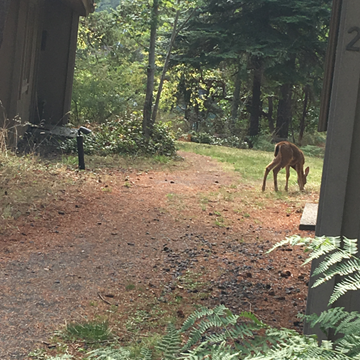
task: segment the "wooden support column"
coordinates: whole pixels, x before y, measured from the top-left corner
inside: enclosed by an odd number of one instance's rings
[[[360,4],[359,0],[335,0],[333,8],[339,12],[337,29],[333,30],[334,35],[332,47],[335,57],[330,90],[326,89],[330,95],[328,114],[328,130],[317,221],[316,236],[344,236],[350,238],[360,238]],[[315,279],[310,279],[307,307],[307,314],[320,313],[328,308],[327,303],[335,285],[336,279],[314,289],[310,289]],[[352,291],[338,300],[332,307],[343,306],[349,311],[354,310],[360,311],[360,293]],[[317,333],[320,339],[332,338],[332,334],[325,335],[318,329],[312,329],[305,323],[304,333]],[[319,261],[313,261],[312,270],[318,265]]]

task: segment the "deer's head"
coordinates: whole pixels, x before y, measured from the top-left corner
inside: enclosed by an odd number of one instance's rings
[[[309,168],[308,166],[305,170],[305,172],[298,172],[298,184],[301,191],[303,191],[307,180],[307,176],[309,173]]]

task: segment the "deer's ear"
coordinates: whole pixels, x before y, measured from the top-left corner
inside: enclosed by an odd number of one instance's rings
[[[305,175],[306,177],[309,173],[309,168],[308,166],[305,170]]]

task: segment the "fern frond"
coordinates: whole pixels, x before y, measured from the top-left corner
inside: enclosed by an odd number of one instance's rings
[[[230,360],[236,358],[238,359],[239,353],[234,351],[231,347],[224,342],[219,345],[214,345],[209,347],[203,346],[206,344],[203,344],[197,348],[186,353],[181,355],[178,359],[189,360],[202,360],[206,359],[217,360]]]
[[[329,304],[332,304],[337,300],[343,295],[349,291],[354,290],[352,291],[359,290],[360,288],[360,273],[357,273],[352,276],[349,276],[342,280],[338,283],[335,286],[332,294],[329,301]]]
[[[324,237],[320,238],[316,238],[313,243],[309,243],[308,250],[311,251],[310,255],[309,256],[304,263],[304,265],[312,261],[330,253],[334,251],[340,247],[341,241],[339,237]]]
[[[309,323],[312,328],[318,325],[326,331],[331,329],[336,330],[335,333],[348,334],[354,332],[355,329],[357,333],[356,327],[360,325],[360,314],[357,312],[348,312],[342,307],[336,307],[323,312],[319,315],[315,314],[298,316],[302,319]]]
[[[104,360],[129,360],[131,359],[130,355],[130,351],[127,350],[122,348],[117,349],[111,348],[113,347],[110,347],[106,348],[102,348],[91,351],[87,354],[89,357],[89,359]]]
[[[210,316],[208,315],[216,314],[219,316],[221,316],[225,314],[226,308],[224,305],[220,305],[213,309],[203,308],[199,310],[194,311],[185,321],[182,326],[180,330],[181,332],[185,332],[186,331],[194,325],[196,321],[203,317]]]
[[[229,326],[234,326],[237,322],[239,315],[235,315],[223,305],[220,305],[212,310],[206,309],[196,312],[186,320],[183,326],[180,331],[184,331],[184,329],[189,329],[190,324],[193,327],[190,333],[187,343],[183,346],[182,351],[184,351],[190,348],[196,344],[202,339],[204,338],[207,340],[210,338],[205,335],[211,329],[222,329],[220,335],[218,334],[212,335],[212,341],[217,342],[224,340],[226,338],[225,334],[230,336],[230,332],[226,332]],[[199,320],[201,321],[195,327],[195,323]]]
[[[343,238],[343,244],[344,250],[348,253],[352,255],[356,255],[358,251],[358,245],[357,247],[358,241],[358,239],[353,239]]]
[[[142,348],[140,353],[141,357],[141,360],[152,360],[152,354],[151,350],[145,347],[143,348]]]
[[[266,252],[269,253],[273,251],[278,248],[288,244],[292,246],[306,246],[313,241],[313,238],[303,238],[297,235],[289,237],[288,237],[284,239],[284,240],[277,243],[269,250]]]
[[[324,272],[329,270],[333,265],[338,264],[342,261],[350,259],[352,255],[351,255],[347,253],[341,249],[335,249],[333,253],[325,257],[318,266],[313,272],[314,276],[324,273]]]
[[[341,237],[327,237],[325,236],[313,238],[303,238],[297,235],[295,236],[287,237],[286,239],[274,245],[267,253],[271,252],[275,249],[287,244],[291,246],[304,246],[306,251],[311,252],[309,257],[304,263],[304,265],[311,261],[329,253],[339,248],[341,244]],[[354,243],[351,239],[347,244],[349,251],[353,249]]]
[[[344,277],[348,276],[354,273],[360,273],[360,259],[354,258],[347,260],[343,257],[337,259],[340,261],[342,261],[342,263],[335,264],[331,269],[324,270],[321,277],[318,278],[313,285],[314,288],[328,281],[337,275]],[[314,276],[320,273],[318,270],[316,273],[314,271],[313,276]]]
[[[340,339],[336,341],[336,348],[335,346],[336,351],[346,354],[353,359],[360,359],[360,337],[359,333],[355,334],[351,334],[347,335]]]
[[[276,340],[276,344],[266,350],[265,352],[252,354],[248,355],[244,360],[288,360],[292,359],[321,360],[341,360],[354,359],[340,350],[334,349],[334,344],[330,341],[323,341],[320,347],[318,343],[316,336],[307,336],[301,335],[292,330],[284,329],[279,330],[275,329],[272,329],[266,333],[266,338]]]
[[[167,360],[174,359],[175,359],[175,355],[180,351],[181,345],[180,335],[178,329],[177,331],[174,325],[170,323],[168,326],[166,334],[165,334],[160,343],[156,346],[158,350],[160,350],[163,354],[163,358]]]

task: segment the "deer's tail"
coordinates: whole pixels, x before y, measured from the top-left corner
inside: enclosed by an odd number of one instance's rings
[[[275,147],[274,153],[274,157],[278,157],[277,156],[279,152],[280,144],[276,144]]]

